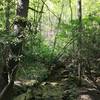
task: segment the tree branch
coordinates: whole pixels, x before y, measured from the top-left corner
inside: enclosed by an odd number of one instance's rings
[[[29,7],[27,8],[38,13],[45,13],[43,11],[39,11],[33,8]]]

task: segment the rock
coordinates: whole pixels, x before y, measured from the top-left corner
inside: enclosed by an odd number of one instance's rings
[[[38,83],[38,81],[36,80],[18,80],[20,81],[15,81],[14,84],[18,86],[33,86],[33,85]]]
[[[45,86],[46,85],[57,86],[59,84],[56,82],[44,82],[40,85]]]
[[[92,99],[90,95],[84,94],[82,95],[80,95],[77,100],[95,100],[93,99]]]

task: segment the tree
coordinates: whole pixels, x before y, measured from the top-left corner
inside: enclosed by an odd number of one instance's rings
[[[10,18],[10,1],[6,1],[7,6],[6,7],[5,11],[6,23],[5,27],[6,25],[6,32],[10,33],[9,32],[10,28],[9,16]]]
[[[78,0],[78,24],[79,28],[78,26],[79,37],[77,43],[78,41],[78,60],[79,58],[78,65],[78,73],[79,81],[79,85],[81,85],[81,76],[82,72],[81,63],[81,59],[80,54],[81,56],[80,52],[82,43],[81,45],[82,42],[81,41],[82,36],[81,38],[82,34],[81,36],[82,28],[82,0]]]
[[[18,41],[15,41],[13,44],[12,41],[9,45],[8,43],[9,49],[10,49],[8,53],[8,57],[6,59],[6,65],[7,63],[6,67],[7,67],[6,69],[8,70],[8,74],[10,79],[10,82],[6,82],[9,83],[5,85],[0,94],[0,100],[12,100],[12,94],[14,82],[17,69],[19,65],[18,65],[20,61],[20,57],[22,54],[22,48],[24,37],[24,30],[26,26],[26,19],[28,15],[28,12],[29,0],[18,0],[16,15],[16,19],[14,21],[14,32],[16,37]],[[5,81],[4,76],[2,76],[4,81]],[[2,87],[1,85],[0,87]],[[8,28],[7,29],[8,31]]]

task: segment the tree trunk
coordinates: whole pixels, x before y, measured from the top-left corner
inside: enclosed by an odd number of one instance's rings
[[[9,32],[10,28],[10,23],[9,19],[10,15],[10,5],[9,1],[6,1],[7,7],[6,5],[5,11],[6,23],[5,27],[6,25],[6,32],[10,33]]]
[[[6,59],[7,64],[6,68],[7,67],[10,79],[10,83],[9,81],[8,84],[3,87],[2,91],[0,91],[0,100],[13,100],[12,95],[13,97],[13,88],[15,77],[19,62],[20,62],[19,58],[22,54],[22,48],[23,42],[24,36],[23,38],[24,33],[23,31],[26,26],[26,20],[23,20],[24,17],[24,19],[27,18],[28,12],[28,10],[29,0],[18,0],[17,10],[16,12],[16,16],[20,16],[19,17],[18,19],[15,19],[14,24],[14,32],[16,36],[16,38],[21,42],[17,42],[8,44],[9,46],[9,50],[10,48],[8,56]],[[17,58],[18,60],[15,59]],[[2,87],[1,85],[0,87]]]
[[[79,28],[79,32],[83,31],[82,30],[82,0],[78,0],[78,18]]]
[[[7,68],[5,59],[6,57],[5,56],[6,54],[5,53],[7,52],[5,47],[2,43],[2,51],[3,49],[2,54],[2,61],[3,59],[2,65],[0,71],[0,94],[2,90],[8,83],[8,73],[6,68]],[[5,1],[6,6],[5,9],[5,18],[6,22],[5,23],[5,27],[6,33],[9,33],[10,26],[9,17],[9,13],[10,9],[9,5],[9,1]]]
[[[78,22],[79,26],[78,30],[79,34],[79,37],[77,43],[78,41],[78,57],[80,60],[78,62],[78,76],[79,82],[79,86],[81,86],[81,82],[82,78],[81,80],[82,74],[81,61],[80,63],[81,59],[80,54],[81,56],[80,52],[82,43],[81,45],[82,41],[82,38],[81,40],[82,37],[81,38],[82,27],[82,0],[78,0]]]
[[[69,1],[70,12],[71,22],[73,19],[73,14],[72,5],[72,1],[70,0]]]

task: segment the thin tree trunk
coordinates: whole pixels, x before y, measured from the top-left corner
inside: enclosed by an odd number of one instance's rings
[[[71,0],[69,0],[69,4],[70,10],[71,22],[73,19],[73,13],[72,8],[72,4]]]
[[[81,82],[82,78],[81,80],[82,77],[82,73],[81,62],[80,63],[81,59],[80,54],[81,56],[80,51],[82,43],[81,45],[82,41],[82,38],[81,40],[82,37],[81,38],[82,27],[82,0],[78,0],[78,22],[79,26],[78,30],[79,34],[78,43],[78,55],[79,59],[78,66],[78,74],[79,82],[79,86],[81,86]]]
[[[6,23],[5,27],[6,25],[6,32],[10,33],[9,32],[10,28],[10,23],[9,19],[10,15],[10,5],[9,1],[6,1],[7,7],[6,5],[5,11]]]
[[[79,30],[81,33],[82,29],[82,0],[78,0],[78,14],[79,26]]]

